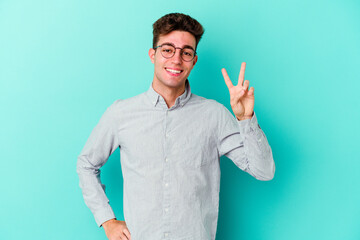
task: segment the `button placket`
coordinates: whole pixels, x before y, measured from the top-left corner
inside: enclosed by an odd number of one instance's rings
[[[170,230],[170,220],[171,214],[169,214],[171,210],[170,201],[171,203],[171,195],[169,185],[171,175],[170,171],[171,171],[170,165],[171,167],[171,162],[168,156],[168,145],[169,143],[167,137],[168,139],[169,114],[171,112],[167,109],[165,113],[164,135],[164,155],[165,153],[164,159],[163,180],[163,215],[164,237],[167,238],[169,234]]]

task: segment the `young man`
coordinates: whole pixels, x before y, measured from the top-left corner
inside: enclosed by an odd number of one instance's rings
[[[149,51],[150,60],[154,65],[154,76],[149,91],[126,100],[117,100],[108,108],[91,134],[78,160],[77,169],[85,202],[92,212],[98,225],[104,227],[107,237],[111,240],[158,240],[163,239],[214,240],[216,235],[219,201],[220,173],[220,157],[225,154],[240,168],[260,180],[272,180],[275,168],[271,149],[263,132],[260,128],[253,110],[254,106],[254,87],[249,88],[249,81],[244,81],[245,63],[241,65],[238,85],[234,87],[224,68],[222,71],[226,84],[229,89],[231,106],[236,118],[222,105],[213,100],[209,100],[191,93],[188,77],[197,61],[196,49],[204,29],[195,19],[183,14],[176,13],[165,15],[153,24],[153,47]],[[100,167],[105,164],[109,156],[120,146],[122,168],[124,181],[124,215],[126,222],[116,220],[100,180]]]

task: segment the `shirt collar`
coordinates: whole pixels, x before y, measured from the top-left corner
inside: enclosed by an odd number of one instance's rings
[[[190,85],[188,80],[186,80],[185,85],[185,90],[183,94],[178,97],[177,98],[173,107],[181,106],[185,105],[188,100],[190,99],[191,95],[191,90]],[[167,107],[165,102],[162,96],[153,89],[152,84],[151,84],[146,94],[150,99],[151,103],[153,106],[157,106],[158,103],[161,102]]]

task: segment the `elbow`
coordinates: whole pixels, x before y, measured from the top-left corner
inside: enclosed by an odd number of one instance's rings
[[[99,167],[100,169],[101,165],[96,165],[92,164],[91,160],[88,155],[86,155],[82,154],[78,156],[76,167],[76,171],[79,176],[83,174],[87,174],[96,175],[100,172]]]
[[[275,164],[272,158],[271,157],[271,161],[267,162],[269,163],[265,165],[267,166],[263,166],[260,168],[256,169],[256,171],[254,171],[254,174],[252,174],[257,180],[264,181],[269,181],[273,179],[275,174]]]
[[[269,181],[273,179],[275,175],[275,164],[272,153],[271,149],[270,148],[270,153],[267,158],[267,163],[265,168],[263,172],[263,181]]]
[[[81,155],[79,155],[77,160],[76,167],[76,171],[78,175],[82,174],[82,173],[86,172],[90,169],[89,164],[89,162],[88,164],[85,158],[85,156]]]
[[[264,181],[269,181],[273,179],[275,175],[275,165],[273,160],[272,163],[272,164],[263,171],[262,179],[258,179]]]
[[[257,175],[253,176],[258,180],[263,181],[270,181],[274,178],[274,174],[276,173],[272,172],[269,171],[269,172],[264,173],[264,171],[261,175]]]
[[[272,170],[267,172],[266,175],[264,175],[262,179],[258,179],[264,181],[269,181],[273,179],[275,174],[275,168]]]
[[[81,160],[81,155],[79,156],[78,157],[76,165],[76,171],[79,175],[83,170],[84,168],[84,164],[82,158]]]

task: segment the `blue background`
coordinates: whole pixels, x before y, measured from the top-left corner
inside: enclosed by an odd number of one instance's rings
[[[0,225],[1,239],[107,239],[102,229],[97,227],[90,211],[84,204],[75,171],[77,158],[90,133],[107,107],[116,99],[131,97],[147,90],[152,80],[153,68],[147,53],[152,44],[152,22],[169,12],[183,12],[192,16],[205,26],[205,33],[198,49],[199,60],[189,79],[194,93],[217,100],[229,108],[229,94],[220,71],[225,66],[235,83],[242,62],[247,61],[246,77],[255,88],[255,111],[272,147],[276,166],[276,175],[272,182],[260,182],[240,170],[227,158],[220,159],[222,170],[219,219],[217,236],[219,240],[236,239],[251,240],[360,239],[360,182],[359,178],[360,158],[359,144],[360,100],[358,93],[360,85],[360,3],[355,0],[318,0],[288,1],[283,0],[231,1],[114,1],[34,0],[30,1],[0,0],[0,83],[1,131],[0,138],[1,184]],[[118,149],[103,168],[102,180],[107,186],[107,195],[118,218],[122,220],[122,177]]]

